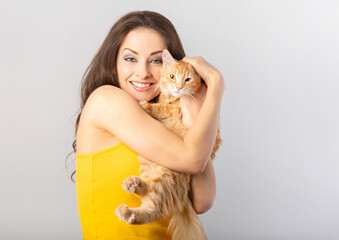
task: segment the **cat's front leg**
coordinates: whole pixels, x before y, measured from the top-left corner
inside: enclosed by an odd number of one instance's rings
[[[149,102],[142,100],[144,101],[139,101],[139,103],[144,110],[145,111],[149,114],[151,114],[151,104]]]
[[[140,177],[136,176],[130,176],[125,179],[123,185],[122,183],[122,187],[126,192],[133,193],[134,193],[140,196],[142,196],[146,194],[148,190],[148,186],[147,185]]]
[[[150,103],[146,101],[140,101],[139,103],[144,110],[145,111],[154,118],[158,120],[161,120],[169,118],[173,116],[173,115],[177,115],[180,111],[180,106],[170,104],[166,103]]]

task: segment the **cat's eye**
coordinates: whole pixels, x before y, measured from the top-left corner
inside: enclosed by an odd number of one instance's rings
[[[191,79],[192,78],[187,78],[186,77],[185,82],[189,82]]]
[[[174,79],[174,75],[172,74],[170,74],[170,78],[173,79]]]

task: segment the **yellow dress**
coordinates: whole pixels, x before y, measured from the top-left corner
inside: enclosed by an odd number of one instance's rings
[[[122,240],[146,240],[171,239],[167,234],[167,230],[169,219],[161,220],[157,220],[149,224],[137,225],[132,225],[120,220],[114,212],[120,204],[125,204],[129,207],[133,208],[141,205],[141,198],[131,193],[125,192],[121,186],[125,178],[131,175],[139,175],[139,163],[137,158],[138,154],[121,142],[113,147],[92,153],[84,154],[76,154],[76,187],[78,208],[83,234],[83,239],[106,239],[111,240],[115,239]]]

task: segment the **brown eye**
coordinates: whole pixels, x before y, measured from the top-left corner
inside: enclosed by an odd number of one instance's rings
[[[174,75],[172,74],[170,74],[170,78],[173,79],[174,79]]]
[[[185,82],[189,82],[191,79],[192,78],[187,78],[186,77]]]

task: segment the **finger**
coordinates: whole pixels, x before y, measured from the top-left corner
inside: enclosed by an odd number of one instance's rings
[[[183,58],[182,61],[190,64],[194,66],[195,64],[196,66],[196,61],[194,57],[187,57],[187,56]]]
[[[181,60],[184,62],[191,64],[196,71],[200,76],[200,77],[204,78],[205,76],[206,65],[205,67],[203,63],[201,57],[185,57]]]

